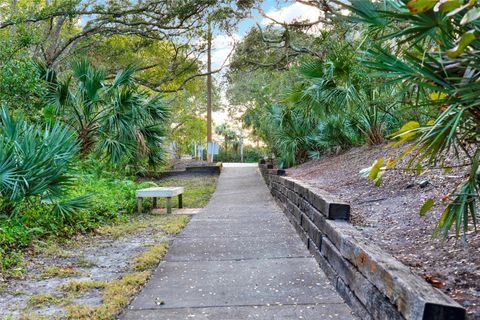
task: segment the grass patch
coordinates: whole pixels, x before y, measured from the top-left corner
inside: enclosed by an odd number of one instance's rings
[[[60,286],[60,290],[61,290],[70,295],[76,296],[89,290],[96,289],[104,289],[107,284],[107,282],[103,281],[87,281],[73,280],[69,282]]]
[[[42,279],[46,279],[56,277],[65,278],[70,276],[77,275],[80,273],[72,267],[61,267],[53,266],[47,268],[40,274],[40,278]]]
[[[201,208],[206,206],[211,196],[215,190],[216,184],[218,179],[217,175],[198,175],[190,175],[171,177],[155,181],[159,187],[171,187],[173,186],[184,187],[183,202],[183,206],[187,208]],[[176,199],[172,199],[172,206],[177,208],[178,204]],[[163,200],[159,199],[160,201],[159,206]]]
[[[18,317],[17,320],[52,320],[61,319],[58,317],[46,316],[42,316],[34,313],[35,314],[23,314]],[[10,318],[2,319],[5,320],[13,320],[14,318],[12,317]]]
[[[129,303],[132,297],[136,294],[149,278],[151,271],[144,271],[127,274],[120,278],[103,284],[102,301],[101,305],[93,307],[81,305],[71,305],[65,308],[67,319],[90,320],[104,320],[111,319],[122,311]],[[87,283],[75,288],[78,290],[94,286],[95,285]]]
[[[82,268],[90,268],[96,266],[95,263],[92,262],[88,260],[83,257],[80,257],[75,263],[76,266]]]
[[[34,249],[37,253],[61,258],[65,258],[72,257],[74,254],[63,249],[58,243],[54,242],[50,240],[46,242],[42,242],[38,241],[34,244]]]
[[[65,304],[69,302],[69,298],[64,296],[60,296],[55,294],[46,294],[44,295],[37,295],[31,296],[27,302],[27,307],[39,308],[44,307],[50,305],[54,305]]]
[[[107,236],[112,239],[117,239],[125,235],[136,233],[151,226],[149,223],[153,219],[148,216],[139,216],[125,223],[119,222],[121,223],[112,224],[103,226],[97,229],[97,234]]]
[[[177,235],[185,226],[189,221],[191,219],[187,216],[166,216],[162,222],[155,226],[155,228],[169,235]]]
[[[25,293],[24,291],[20,290],[15,290],[13,293],[13,295],[17,296],[24,295]]]
[[[187,216],[146,215],[139,215],[132,220],[126,223],[121,223],[104,226],[98,229],[96,233],[109,237],[113,239],[117,239],[124,235],[136,233],[147,228],[153,228],[167,234],[174,235],[181,231],[189,220]]]
[[[137,271],[144,271],[152,269],[156,267],[160,260],[164,257],[168,250],[169,245],[168,242],[163,242],[161,243],[150,248],[150,249],[134,258],[133,263],[133,269]]]

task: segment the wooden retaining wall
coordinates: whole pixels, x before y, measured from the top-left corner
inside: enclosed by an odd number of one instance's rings
[[[266,183],[277,202],[295,228],[297,232],[337,290],[358,316],[363,319],[393,320],[397,319],[448,320],[466,320],[466,311],[461,305],[411,272],[409,268],[397,260],[391,255],[369,241],[354,227],[349,223],[350,207],[347,203],[340,201],[325,191],[289,177],[284,177],[285,171],[276,169],[270,164],[260,163],[259,166]]]

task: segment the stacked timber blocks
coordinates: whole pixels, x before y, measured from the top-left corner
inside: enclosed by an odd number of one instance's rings
[[[336,198],[324,190],[286,176],[284,170],[273,169],[273,164],[266,161],[258,164],[261,174],[275,199],[327,276],[344,299],[361,319],[384,319],[393,320],[397,319],[434,320],[466,320],[466,312],[464,308],[439,290],[433,287],[388,253],[367,239],[354,227],[348,222],[350,215],[350,205]]]

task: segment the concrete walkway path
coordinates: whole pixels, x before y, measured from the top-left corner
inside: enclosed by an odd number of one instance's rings
[[[207,206],[193,218],[180,235],[174,240],[166,257],[161,263],[146,286],[121,317],[126,320],[151,319],[169,320],[200,319],[231,320],[254,319],[353,319],[350,310],[335,291],[284,215],[274,202],[256,166],[226,166],[220,176],[216,191]]]

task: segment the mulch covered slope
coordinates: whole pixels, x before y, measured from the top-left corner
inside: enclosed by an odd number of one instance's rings
[[[412,269],[412,271],[443,291],[464,306],[469,311],[469,319],[480,319],[480,232],[469,234],[466,241],[452,237],[443,243],[431,237],[436,222],[445,206],[440,199],[449,194],[464,173],[460,170],[451,172],[446,175],[440,170],[433,170],[420,176],[413,173],[395,170],[386,174],[381,187],[375,187],[371,181],[358,175],[361,169],[371,166],[374,160],[383,156],[393,157],[400,152],[380,146],[355,148],[340,155],[326,156],[318,160],[313,160],[297,167],[287,170],[287,175],[302,180],[326,190],[351,204],[352,209],[351,222],[369,238]],[[428,197],[436,199],[436,206],[423,217],[419,215],[420,207]]]

